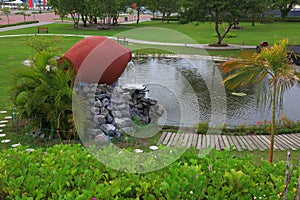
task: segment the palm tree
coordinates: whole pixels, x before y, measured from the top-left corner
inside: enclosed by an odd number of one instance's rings
[[[225,62],[221,66],[222,71],[227,74],[229,74],[223,81],[224,85],[229,89],[233,89],[239,86],[244,86],[248,84],[253,84],[257,83],[259,85],[258,102],[261,101],[260,97],[263,97],[264,103],[269,102],[272,109],[272,117],[270,139],[270,151],[269,162],[273,162],[274,133],[275,134],[276,111],[278,106],[282,105],[284,92],[290,89],[299,79],[295,70],[294,65],[290,62],[289,53],[286,47],[288,43],[288,39],[282,39],[270,48],[265,48],[259,53],[254,53],[246,52],[242,54],[242,58]]]
[[[14,74],[14,79],[12,93],[12,97],[21,117],[24,118],[30,118],[39,123],[42,128],[66,130],[73,128],[72,117],[72,90],[74,75],[72,70],[65,70],[56,66],[56,60],[52,58],[55,54],[47,52],[39,52],[33,59],[33,65],[30,67],[19,67]]]

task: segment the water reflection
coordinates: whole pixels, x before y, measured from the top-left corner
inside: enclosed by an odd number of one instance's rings
[[[188,123],[196,120],[192,118],[198,117],[199,121],[210,121],[211,117],[212,109],[216,109],[214,113],[222,112],[222,107],[225,105],[214,103],[227,101],[227,106],[226,119],[225,123],[233,125],[246,124],[254,124],[259,120],[270,119],[270,109],[267,108],[257,107],[257,86],[255,85],[236,89],[235,92],[242,92],[248,94],[245,96],[234,96],[231,91],[226,91],[226,97],[217,94],[222,94],[220,87],[220,81],[221,77],[218,77],[217,66],[210,61],[197,59],[193,59],[153,58],[134,59],[134,64],[128,66],[126,70],[120,79],[120,84],[130,81],[134,83],[146,84],[150,91],[149,95],[151,98],[158,99],[167,111],[166,123],[172,125],[180,125],[177,123],[182,123],[182,109],[187,115],[187,119],[183,120],[183,123]],[[300,120],[300,109],[296,101],[300,100],[300,89],[294,86],[290,91],[286,92],[284,99],[284,106],[280,111],[279,115],[287,114],[289,118],[295,121]],[[196,109],[199,112],[197,116],[192,115],[188,117],[188,113],[193,113]],[[193,87],[193,92],[188,88],[189,83]],[[154,83],[159,83],[166,86],[163,87]],[[182,98],[187,98],[187,100],[182,101]],[[184,81],[183,76],[188,82]],[[217,101],[218,97],[221,101]],[[194,91],[196,96],[193,96]],[[213,96],[211,93],[215,93]]]

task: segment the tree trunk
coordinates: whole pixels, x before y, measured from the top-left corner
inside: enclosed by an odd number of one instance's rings
[[[87,25],[87,17],[82,14],[81,17],[84,27],[88,26]]]
[[[164,24],[165,12],[163,12],[162,20],[162,24],[163,22]]]
[[[170,14],[172,13],[168,12],[167,15],[167,22],[169,25],[170,21]]]
[[[140,18],[140,8],[138,9],[137,18],[137,24],[139,24]]]
[[[272,103],[272,122],[271,126],[270,143],[269,162],[273,162],[273,153],[274,143],[274,139],[276,124],[274,123],[276,123],[275,119],[276,115],[276,105],[277,89],[277,81],[275,81],[273,90]]]
[[[219,28],[219,24],[217,16],[216,15],[215,22],[215,30],[217,34],[218,40],[217,44],[221,44],[221,43],[223,39],[220,33]]]
[[[217,44],[220,45],[221,45],[221,44],[223,40],[226,36],[227,34],[231,29],[234,23],[229,23],[227,28],[223,34],[222,36],[219,30],[219,25],[218,20],[215,20],[215,30],[217,34],[218,38],[218,40]]]
[[[234,22],[234,29],[238,29],[239,27],[238,26],[239,22],[238,19],[235,19]]]
[[[252,21],[252,26],[255,26],[255,20],[253,16]]]
[[[8,24],[10,24],[10,22],[8,14],[5,16],[7,16]]]

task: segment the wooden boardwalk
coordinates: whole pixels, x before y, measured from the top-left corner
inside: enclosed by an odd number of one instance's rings
[[[245,135],[241,136],[233,135],[209,135],[190,133],[178,133],[164,132],[157,143],[157,145],[162,144],[168,146],[178,146],[195,147],[200,150],[200,149],[211,148],[216,148],[216,150],[220,150],[229,149],[232,145],[234,149],[240,151],[246,150],[251,151],[257,150],[262,151],[269,149],[270,144],[270,140],[269,135]],[[274,150],[285,150],[289,149],[292,150],[296,150],[300,148],[300,133],[294,133],[296,134],[291,134],[275,135],[274,144]]]

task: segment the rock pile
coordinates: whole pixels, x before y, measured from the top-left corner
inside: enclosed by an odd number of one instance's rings
[[[88,123],[85,126],[84,132],[97,141],[106,141],[111,137],[120,137],[123,132],[130,133],[133,129],[134,122],[143,125],[156,121],[163,113],[163,109],[157,104],[158,102],[147,97],[147,91],[145,86],[143,85],[130,84],[122,86],[118,86],[103,84],[91,84],[83,82],[80,82],[76,87],[76,93],[80,95],[82,100],[87,104],[86,107],[89,111],[84,115]]]

